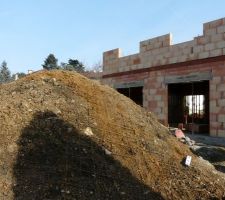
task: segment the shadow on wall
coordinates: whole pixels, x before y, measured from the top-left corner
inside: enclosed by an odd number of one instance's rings
[[[75,127],[59,118],[56,114],[48,111],[46,112],[39,112],[35,114],[33,119],[28,126],[24,129],[18,142],[19,148],[17,159],[14,168],[14,177],[16,182],[13,188],[15,200],[38,200],[47,199],[45,200],[78,199],[86,200],[95,199],[103,200],[112,199],[127,199],[131,200],[146,199],[163,199],[160,194],[154,192],[145,185],[139,182],[126,168],[122,167],[120,163],[104,153],[103,149],[89,138],[79,133]]]

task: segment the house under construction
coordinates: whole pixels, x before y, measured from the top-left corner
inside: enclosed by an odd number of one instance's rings
[[[104,52],[103,57],[103,74],[102,81],[118,90],[121,93],[129,97],[137,103],[150,111],[155,113],[159,120],[166,126],[181,127],[190,132],[206,134],[213,136],[218,136],[225,137],[225,18],[203,24],[203,35],[195,37],[193,40],[178,44],[173,45],[171,34],[161,36],[140,42],[140,51],[136,54],[122,57],[120,48]]]

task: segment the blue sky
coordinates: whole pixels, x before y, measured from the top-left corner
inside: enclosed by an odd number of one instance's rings
[[[225,0],[190,0],[186,1],[176,0],[163,0],[159,1],[147,0],[47,0],[0,0],[0,63],[4,60],[8,63],[8,66],[13,73],[18,72],[27,72],[28,69],[38,70],[49,53],[53,53],[58,58],[59,62],[66,62],[70,58],[80,60],[90,67],[101,60],[103,52],[114,48],[120,47],[125,55],[136,53],[138,52],[140,41],[171,32],[173,36],[174,43],[184,42],[191,39],[195,36],[202,34],[202,23],[220,18],[225,17]]]

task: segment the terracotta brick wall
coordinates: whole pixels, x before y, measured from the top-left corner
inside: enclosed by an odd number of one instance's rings
[[[143,94],[143,106],[148,110],[154,113],[163,124],[167,125],[168,121],[168,88],[164,81],[166,76],[183,76],[195,72],[212,72],[212,78],[209,82],[210,87],[209,91],[210,135],[215,136],[225,137],[225,55],[225,28],[225,18],[221,19],[206,23],[203,26],[203,35],[196,37],[191,41],[186,42],[172,46],[172,36],[169,34],[140,42],[140,53],[124,57],[121,57],[121,50],[119,49],[112,50],[104,53],[103,58],[103,82],[113,87],[118,83],[127,83],[140,80],[144,81]]]
[[[123,57],[121,49],[116,49],[108,51],[103,54],[103,62],[105,75],[106,74],[121,72],[150,67],[165,65],[174,63],[185,62],[187,61],[212,57],[223,55],[225,55],[225,18],[203,24],[203,35],[195,37],[193,40],[185,42],[178,44],[172,45],[172,35],[168,34],[140,42],[140,51],[136,54]]]
[[[210,86],[209,91],[209,97],[210,127],[210,135],[215,136],[220,136],[225,137],[225,61],[223,62],[216,62],[207,64],[203,64],[183,67],[179,68],[179,67],[172,69],[168,69],[160,71],[149,73],[149,77],[145,81],[146,85],[145,90],[146,88],[145,96],[144,100],[145,100],[144,106],[149,110],[155,113],[160,121],[167,125],[168,119],[168,92],[167,85],[163,81],[166,76],[176,75],[180,75],[180,76],[195,72],[212,71],[212,79],[209,83]]]
[[[112,87],[117,83],[128,83],[133,81],[137,81],[144,80],[143,97],[143,106],[148,110],[156,114],[160,122],[167,126],[168,121],[168,87],[165,83],[164,80],[166,76],[180,75],[180,76],[195,72],[205,72],[212,71],[212,79],[209,83],[210,86],[209,91],[209,97],[210,127],[210,135],[215,136],[220,136],[225,137],[225,61],[220,61],[206,64],[201,64],[174,68],[170,69],[169,67],[166,69],[153,71],[120,76],[103,79],[105,83],[111,85]]]

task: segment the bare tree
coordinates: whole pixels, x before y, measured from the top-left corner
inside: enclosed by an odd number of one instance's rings
[[[99,61],[93,65],[92,70],[95,72],[102,72],[103,70],[103,66],[101,61]]]

